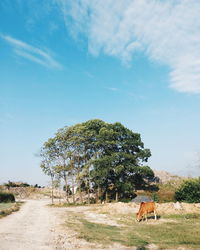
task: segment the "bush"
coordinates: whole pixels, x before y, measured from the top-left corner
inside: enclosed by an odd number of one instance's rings
[[[160,200],[159,195],[157,193],[153,193],[152,198],[153,201],[155,202],[159,202]]]
[[[175,193],[175,197],[177,201],[184,201],[190,203],[199,203],[200,201],[200,176],[199,178],[191,179],[184,182],[181,186]]]
[[[5,186],[9,189],[12,187],[27,187],[31,186],[27,183],[23,182],[16,182],[8,181],[8,183],[5,183],[4,186]]]
[[[8,193],[0,192],[0,203],[5,202],[3,203],[10,202],[15,202],[15,198],[13,194],[12,193]]]

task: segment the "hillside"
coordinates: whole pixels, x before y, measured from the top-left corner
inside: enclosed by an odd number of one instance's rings
[[[166,171],[153,170],[156,178],[157,177],[159,178],[159,182],[161,183],[165,183],[171,181],[177,181],[182,179],[184,178],[170,173]]]

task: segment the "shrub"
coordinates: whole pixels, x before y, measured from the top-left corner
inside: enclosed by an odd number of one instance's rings
[[[198,178],[196,178],[185,181],[181,186],[175,193],[175,197],[177,201],[184,201],[190,203],[199,203],[200,201],[200,177]]]
[[[5,186],[9,189],[12,187],[27,187],[31,186],[27,183],[23,182],[16,182],[8,181],[8,183],[5,183],[4,186]]]
[[[159,202],[160,200],[159,195],[157,193],[153,193],[152,198],[153,201],[155,202]]]
[[[0,192],[0,203],[5,202],[3,203],[10,202],[15,202],[15,198],[13,194],[11,193]]]

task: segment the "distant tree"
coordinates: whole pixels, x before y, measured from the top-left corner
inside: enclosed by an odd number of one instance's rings
[[[14,183],[9,180],[8,182],[3,185],[6,186],[9,191],[12,186],[13,188]]]
[[[8,181],[8,182],[3,185],[5,186],[9,189],[12,187],[28,187],[31,185],[25,182],[16,182]]]
[[[191,179],[185,181],[181,186],[175,193],[175,199],[178,201],[184,201],[190,203],[200,203],[200,177]]]
[[[15,186],[24,187],[30,187],[30,184],[26,183],[22,183],[24,182],[18,184]]]

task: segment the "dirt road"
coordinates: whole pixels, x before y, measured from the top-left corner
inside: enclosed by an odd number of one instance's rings
[[[114,244],[107,247],[95,243],[91,243],[77,237],[77,233],[66,226],[67,224],[68,216],[70,212],[76,210],[76,212],[86,213],[86,216],[91,220],[97,217],[95,222],[108,224],[112,222],[106,218],[94,215],[86,211],[90,208],[82,206],[80,207],[59,208],[46,206],[49,204],[49,200],[27,200],[18,212],[15,212],[8,216],[0,219],[0,250],[64,250],[69,249],[78,250],[82,249],[86,250],[97,249],[95,250],[104,249],[129,249],[118,244]]]
[[[55,249],[59,249],[56,245],[56,239],[55,228],[57,228],[59,223],[59,214],[55,214],[55,210],[51,209],[50,207],[46,206],[48,202],[40,200],[28,200],[21,208],[19,212],[16,212],[0,220],[0,250],[18,250],[16,249],[24,250],[30,250],[35,249],[33,250],[49,249],[47,250]],[[59,209],[59,213],[63,212]]]
[[[0,250],[63,250],[74,249],[72,250],[81,249],[87,250],[96,249],[106,249],[99,245],[87,242],[77,237],[77,233],[72,230],[66,226],[67,222],[68,214],[72,209],[51,207],[46,205],[49,204],[49,200],[27,200],[18,212],[15,212],[8,216],[0,219]],[[82,207],[81,209],[83,210],[86,208]],[[112,247],[107,249],[113,249]]]
[[[93,223],[97,223],[119,227],[123,228],[123,224],[117,224],[120,219],[117,215],[123,216],[138,211],[139,205],[132,203],[110,203],[103,205],[68,207],[48,207],[49,200],[27,200],[19,211],[1,219],[0,220],[0,250],[64,250],[69,249],[75,250],[79,249],[89,250],[93,249],[97,250],[101,249],[113,249],[117,250],[138,249],[135,247],[126,247],[116,242],[105,246],[102,238],[102,243],[93,242],[89,242],[82,238],[80,238],[78,232],[74,231],[73,227],[70,226],[70,219],[73,213],[82,216],[88,221]],[[169,203],[164,204],[159,204],[158,209],[158,213],[162,215],[167,212],[167,214],[198,213],[200,212],[200,204],[189,204],[183,203],[179,204]],[[164,223],[167,221],[161,218],[156,224]],[[149,244],[148,249],[157,249],[156,246]],[[155,223],[153,220],[147,223]]]

